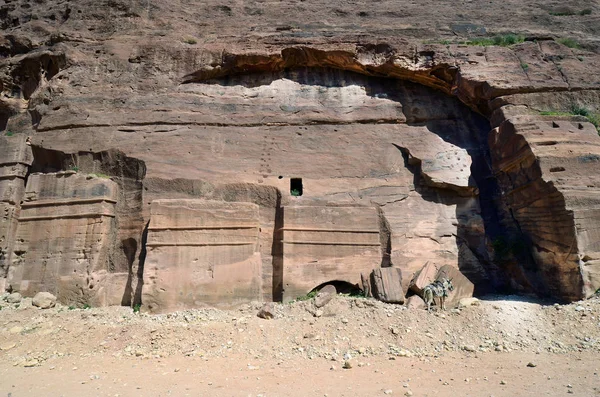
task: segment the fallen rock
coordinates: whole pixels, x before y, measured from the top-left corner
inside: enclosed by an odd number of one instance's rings
[[[34,297],[32,301],[33,305],[42,309],[46,309],[54,307],[56,303],[56,299],[57,299],[54,295],[48,292],[38,292]]]
[[[406,301],[406,307],[409,309],[425,309],[426,305],[424,301],[420,296],[416,295],[411,295],[413,296],[408,297]]]
[[[17,292],[9,294],[6,298],[6,301],[9,303],[13,304],[20,303],[22,299],[22,297],[20,293]]]
[[[34,359],[24,362],[23,365],[25,367],[34,367],[39,365],[39,361],[35,359]]]
[[[462,298],[471,298],[474,291],[474,284],[463,275],[458,268],[448,265],[443,265],[437,273],[436,279],[446,278],[451,280],[454,288],[453,291],[450,291],[445,303],[447,307],[456,306]]]
[[[401,269],[394,267],[390,267],[386,268],[382,268],[374,269],[370,275],[371,293],[375,298],[384,302],[403,304],[405,300],[404,293],[402,287],[402,278]]]
[[[436,280],[436,276],[438,273],[438,268],[434,263],[430,262],[426,262],[424,266],[418,271],[414,274],[409,284],[408,289],[419,295],[422,295],[423,289],[432,282]]]
[[[32,307],[32,298],[22,298],[22,299],[18,307],[19,310],[24,310],[28,309]]]
[[[316,307],[320,308],[324,306],[332,300],[335,295],[336,297],[337,291],[334,285],[328,284],[319,290],[315,298],[314,302]]]
[[[468,298],[464,298],[460,299],[458,303],[458,307],[463,308],[461,307],[478,306],[480,305],[480,300],[474,297],[470,297]]]
[[[270,302],[264,304],[257,314],[258,318],[269,319],[273,319],[274,317],[274,304]]]

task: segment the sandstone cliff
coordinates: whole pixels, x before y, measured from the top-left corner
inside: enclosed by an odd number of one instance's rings
[[[489,16],[495,11],[513,10],[517,2],[492,2],[490,10],[473,3],[436,2],[434,15],[423,19],[420,5],[391,1],[338,6],[326,1],[274,3],[250,1],[234,6],[214,2],[175,1],[35,2],[16,0],[3,5],[0,13],[4,34],[0,43],[0,129],[4,131],[0,152],[0,195],[4,211],[0,244],[0,279],[5,287],[28,294],[47,289],[68,304],[143,304],[159,310],[207,304],[231,305],[240,301],[292,299],[326,282],[358,284],[361,271],[380,266],[399,266],[407,279],[427,261],[459,268],[476,286],[476,292],[511,289],[572,300],[588,296],[600,287],[595,169],[600,158],[599,136],[591,121],[600,110],[597,7],[572,1],[573,14],[565,19],[552,14],[557,4],[530,5],[507,21]],[[460,44],[475,37],[521,33],[510,47]]]

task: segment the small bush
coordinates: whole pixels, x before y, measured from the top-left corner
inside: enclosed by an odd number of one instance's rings
[[[573,11],[569,10],[567,11],[550,11],[549,14],[553,16],[572,16],[577,14]]]
[[[571,38],[560,38],[556,40],[556,41],[570,48],[580,48],[580,47],[579,43],[575,40]]]
[[[84,304],[83,307],[84,310],[91,309],[91,306],[88,304]]]
[[[527,63],[521,62],[521,64],[520,64],[522,68],[526,73],[529,67],[529,65]]]
[[[306,301],[312,299],[317,296],[317,292],[318,291],[314,290],[303,296],[298,297],[294,300],[297,302]]]
[[[504,35],[499,35],[492,37],[476,38],[468,40],[464,44],[470,45],[487,46],[500,46],[507,47],[516,44],[521,43],[525,41],[525,37],[523,36],[512,34],[508,34]]]
[[[296,189],[292,189],[290,192],[291,195],[296,197],[300,196],[300,190]]]
[[[79,167],[77,166],[73,166],[69,169],[72,171],[78,172],[79,171]]]
[[[12,136],[15,134],[12,132],[7,130],[5,133],[5,136]]]
[[[593,12],[592,11],[591,9],[584,9],[580,11],[579,14],[580,15],[582,16],[589,15]]]
[[[133,307],[133,312],[135,313],[139,313],[141,308],[141,304],[135,304]]]

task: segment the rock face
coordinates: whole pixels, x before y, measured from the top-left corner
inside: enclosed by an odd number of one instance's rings
[[[17,222],[20,210],[20,203],[23,197],[28,170],[33,161],[33,155],[30,146],[26,145],[24,136],[19,137],[0,137],[0,188],[0,235],[0,284],[4,284],[8,275],[13,249],[17,227]]]
[[[229,203],[199,200],[175,200],[153,200],[151,212],[151,221],[148,227],[146,259],[144,267],[144,285],[142,291],[142,302],[151,311],[183,309],[196,307],[203,304],[211,304],[215,306],[228,305],[260,299],[261,287],[261,258],[259,250],[259,223],[258,206],[250,203]]]
[[[523,268],[521,279],[539,293],[558,297],[569,301],[591,296],[600,286],[600,179],[596,171],[600,158],[600,136],[590,123],[525,116],[520,116],[503,122],[490,136],[490,144],[496,174],[503,192],[503,197],[510,215],[519,228],[521,235],[512,240],[502,241],[504,253],[515,251],[522,256],[522,251],[530,254],[529,265]]]
[[[62,303],[143,305],[154,311],[211,304],[228,306],[247,300],[276,301],[293,299],[327,283],[360,284],[360,273],[393,266],[405,274],[403,289],[425,262],[458,268],[480,292],[509,288],[572,300],[588,296],[600,286],[595,168],[599,154],[597,132],[587,118],[572,113],[587,114],[592,121],[600,109],[600,81],[590,77],[600,66],[595,15],[551,16],[545,7],[529,6],[528,12],[507,20],[487,16],[518,3],[492,1],[489,6],[443,1],[435,3],[436,18],[419,18],[422,5],[385,0],[374,9],[361,3],[350,8],[320,1],[307,4],[247,2],[226,7],[212,0],[188,3],[113,1],[106,5],[84,0],[63,9],[62,3],[13,0],[0,11],[0,132],[0,286],[30,296],[41,290],[51,291]],[[509,47],[464,45],[475,35],[492,35],[514,30],[537,33]],[[581,48],[569,48],[554,39],[576,25]],[[232,229],[242,219],[253,227]],[[477,12],[477,23],[463,19]],[[430,44],[439,38],[450,44]],[[179,224],[191,229],[168,229]]]
[[[19,217],[13,256],[8,278],[9,283],[25,296],[32,296],[41,291],[51,291],[63,302],[101,305],[120,304],[124,287],[127,274],[123,277],[111,272],[108,266],[110,251],[114,245],[115,227],[115,205],[117,198],[117,185],[109,179],[83,176],[71,171],[46,174],[34,174],[29,176]],[[122,279],[122,288],[119,292],[119,278]]]
[[[369,273],[371,269],[380,266],[382,259],[378,214],[376,208],[362,207],[284,207],[283,238],[283,300],[292,300],[311,291],[314,287],[332,280],[345,282],[352,285],[360,285],[360,273]]]

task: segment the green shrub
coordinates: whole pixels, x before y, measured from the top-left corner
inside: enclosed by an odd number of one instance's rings
[[[297,302],[306,301],[312,299],[317,296],[317,292],[318,291],[314,290],[303,296],[298,297],[294,300]]]
[[[290,192],[291,195],[296,197],[299,196],[300,196],[300,190],[296,189],[292,189]]]
[[[135,304],[133,307],[133,312],[135,313],[139,313],[141,308],[141,304]]]
[[[5,136],[13,136],[14,134],[14,133],[8,130],[5,132]]]
[[[560,38],[556,40],[556,41],[570,48],[580,48],[580,46],[578,42],[574,39],[570,38]]]
[[[499,35],[491,37],[473,38],[463,43],[469,45],[486,46],[500,46],[507,47],[516,44],[521,43],[525,41],[525,37],[520,35],[511,34]]]
[[[527,63],[521,62],[521,64],[520,64],[522,68],[526,73],[529,67],[529,65]]]
[[[574,103],[570,108],[570,112],[550,111],[540,111],[540,115],[553,116],[576,116],[574,115],[582,116],[587,118],[589,122],[593,124],[600,135],[600,114],[593,112],[587,108]]]

